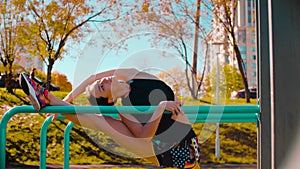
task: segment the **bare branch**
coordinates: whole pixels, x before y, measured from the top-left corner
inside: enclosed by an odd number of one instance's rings
[[[63,47],[64,46],[66,41],[70,34],[80,27],[84,25],[85,23],[89,22],[89,21],[97,16],[102,14],[108,7],[106,7],[104,8],[100,11],[88,18],[74,27],[68,32],[65,35],[60,42],[57,50],[54,56],[55,59],[57,59],[60,53],[60,51]],[[106,21],[110,21],[109,19]]]

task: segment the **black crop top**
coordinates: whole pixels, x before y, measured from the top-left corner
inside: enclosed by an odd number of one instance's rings
[[[131,90],[128,97],[124,98],[122,98],[122,103],[123,105],[142,106],[147,106],[153,105],[151,106],[157,105],[162,101],[173,101],[174,99],[174,94],[171,88],[162,81],[158,80],[144,79],[134,79],[127,82],[130,86]]]

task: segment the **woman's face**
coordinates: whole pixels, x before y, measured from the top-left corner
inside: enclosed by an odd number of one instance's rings
[[[111,89],[112,77],[106,77],[96,81],[91,85],[89,87],[90,94],[97,98],[102,97],[107,98],[111,97],[112,93],[111,95]]]

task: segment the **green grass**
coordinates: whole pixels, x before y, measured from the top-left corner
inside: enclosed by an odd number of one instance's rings
[[[215,105],[216,101],[210,98],[203,98],[199,100],[195,100],[190,97],[183,97],[185,98],[181,98],[184,103],[184,105]],[[231,100],[232,99],[226,98],[228,99],[222,99],[224,100],[220,101],[220,105],[240,105],[253,104],[257,104],[257,99],[250,99],[250,103],[246,103],[244,99],[239,98]]]
[[[256,137],[257,131],[256,124],[250,123],[226,123],[220,124],[221,157],[217,159],[215,156],[215,124],[209,124],[198,123],[193,125],[193,127],[199,137],[201,152],[201,163],[244,163],[249,164],[256,163],[256,146],[257,142]],[[125,158],[118,155],[132,155],[124,149],[118,146],[112,139],[100,132],[90,131],[75,125],[71,132],[70,153],[70,164],[97,164],[108,163],[119,164],[146,163],[143,159],[137,159]],[[45,118],[44,114],[17,114],[9,121],[7,129],[7,142],[6,149],[8,162],[26,164],[39,164],[39,134],[41,126]],[[69,121],[57,121],[50,124],[47,136],[47,163],[54,164],[63,164],[63,131]],[[0,88],[0,106],[3,107],[6,105],[11,106],[29,104],[29,102],[22,90],[15,90],[15,94],[8,94],[5,90]],[[205,103],[193,100],[189,98],[183,98],[185,105],[203,105]],[[77,105],[88,104],[84,95],[82,95],[72,102]],[[227,104],[245,104],[245,99],[229,100],[228,98]],[[62,98],[66,96],[67,92],[51,92],[57,97]],[[5,112],[0,111],[0,120]],[[251,100],[251,104],[257,104],[256,100]],[[206,98],[206,102],[210,100]]]

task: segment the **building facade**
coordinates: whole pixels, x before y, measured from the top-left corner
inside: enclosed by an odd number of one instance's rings
[[[237,34],[237,40],[238,44],[242,57],[246,71],[248,80],[249,87],[257,87],[257,53],[256,32],[256,7],[255,0],[240,0],[238,5],[237,12],[236,21],[237,21],[236,25],[237,31],[236,36]]]
[[[256,24],[255,15],[256,13],[255,0],[239,0],[236,14],[235,33],[236,38],[246,71],[248,82],[249,87],[257,87],[257,54],[256,47],[257,49],[256,36]],[[237,67],[237,63],[232,45],[230,43],[230,39],[226,36],[224,31],[221,25],[214,23],[214,29],[209,33],[204,41],[202,41],[202,46],[204,46],[205,50],[208,50],[207,54],[204,59],[207,66],[206,73],[212,72],[212,68],[216,66],[216,58],[218,57],[219,64],[229,64]],[[219,12],[220,16],[218,17],[222,17],[222,11]]]

